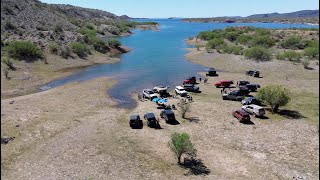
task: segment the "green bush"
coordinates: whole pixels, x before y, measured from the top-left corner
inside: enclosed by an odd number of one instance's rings
[[[241,34],[242,35],[238,36],[236,42],[244,45],[248,44],[248,42],[253,38],[249,35]]]
[[[301,62],[305,69],[308,69],[309,63],[310,65],[310,61],[306,59],[302,60]]]
[[[243,54],[242,53],[242,48],[241,46],[231,45],[227,46],[229,45],[225,45],[220,49],[225,53],[239,55]]]
[[[259,36],[271,35],[271,31],[267,29],[261,28],[257,28],[256,30],[256,34]]]
[[[271,59],[271,53],[265,48],[257,46],[258,47],[253,47],[245,50],[244,52],[244,56],[249,59],[253,59],[257,61],[267,61]]]
[[[260,36],[255,36],[251,41],[251,45],[254,46],[270,47],[271,47],[275,44],[275,40],[269,35],[264,35]]]
[[[315,47],[309,47],[305,49],[304,50],[304,55],[309,57],[310,58],[317,58],[315,57],[319,58],[319,46]]]
[[[90,52],[90,50],[87,45],[82,43],[76,42],[72,43],[70,43],[70,46],[74,53],[75,53],[80,57],[86,57]]]
[[[301,54],[297,52],[292,50],[287,50],[289,51],[284,52],[282,56],[283,56],[283,58],[288,60],[291,61],[300,61],[301,55]]]
[[[86,24],[86,28],[90,30],[94,30],[96,28],[91,24]]]
[[[95,50],[101,53],[106,53],[109,49],[109,47],[107,43],[101,39],[99,38],[98,38],[93,42],[93,46]]]
[[[66,59],[71,55],[71,51],[69,47],[67,46],[62,46],[60,52],[60,54],[59,55]]]
[[[290,37],[279,43],[279,44],[282,48],[291,49],[299,49],[303,48],[302,37],[300,36],[290,36]]]
[[[289,92],[287,89],[280,85],[269,85],[265,87],[264,87],[259,90],[258,90],[256,98],[265,103],[266,103],[271,106],[272,113],[277,112],[278,108],[287,104],[290,100]]]
[[[54,31],[55,33],[59,33],[63,32],[63,29],[61,24],[56,24],[54,27]]]
[[[181,158],[183,154],[191,154],[195,152],[196,151],[192,143],[188,134],[184,133],[173,133],[171,136],[171,140],[168,145],[175,155],[177,159],[179,164],[181,164]]]
[[[48,48],[50,53],[54,54],[58,54],[59,48],[59,46],[56,42],[52,42],[48,44]]]
[[[5,47],[5,51],[7,52],[10,57],[22,59],[20,58],[33,58],[42,57],[42,53],[38,47],[33,43],[29,41],[14,41],[10,43]]]
[[[211,40],[209,40],[206,44],[206,46],[212,49],[214,49],[218,47],[223,45],[224,43],[223,39],[219,38],[215,38]]]
[[[237,32],[230,32],[226,33],[224,37],[230,41],[232,42],[236,40],[239,35]]]
[[[16,69],[12,61],[13,60],[11,60],[8,58],[4,58],[3,61],[3,63],[7,65],[9,69],[15,71],[13,70],[17,70]]]
[[[116,39],[114,38],[112,38],[107,41],[109,46],[113,47],[117,47],[121,46],[121,43]]]

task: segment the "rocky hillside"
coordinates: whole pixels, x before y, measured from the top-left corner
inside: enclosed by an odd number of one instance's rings
[[[47,48],[49,42],[54,42],[61,46],[69,44],[73,42],[86,42],[86,36],[95,36],[99,37],[104,36],[117,36],[130,33],[130,29],[134,28],[138,23],[129,22],[111,13],[100,10],[84,8],[68,5],[56,5],[43,3],[37,0],[1,0],[1,43],[11,42],[14,40],[28,40],[35,43],[43,49]],[[91,32],[86,31],[86,27],[90,27]],[[93,32],[96,35],[92,35]]]
[[[294,12],[286,13],[277,13],[259,14],[251,15],[245,18],[268,18],[266,17],[273,18],[275,17],[280,18],[307,18],[318,17],[319,15],[319,10],[303,10]]]

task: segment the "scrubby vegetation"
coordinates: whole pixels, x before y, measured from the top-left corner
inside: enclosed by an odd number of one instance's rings
[[[274,30],[250,27],[228,27],[224,29],[200,32],[195,38],[206,41],[205,48],[207,52],[214,52],[211,50],[215,49],[219,53],[223,53],[239,55],[243,55],[247,58],[257,61],[264,61],[271,60],[273,57],[280,60],[287,60],[295,62],[301,62],[301,60],[306,58],[313,59],[319,59],[318,29],[294,30]]]
[[[76,43],[71,43],[70,46],[74,53],[75,53],[80,57],[86,57],[90,52],[90,50],[86,44],[82,43],[74,42]]]
[[[11,57],[19,59],[30,58],[40,58],[42,55],[42,53],[40,49],[33,43],[29,41],[14,41],[10,43],[5,48],[5,50],[8,54]]]

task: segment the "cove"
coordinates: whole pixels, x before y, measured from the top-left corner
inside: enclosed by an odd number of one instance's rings
[[[180,19],[145,19],[136,21],[154,21],[160,23],[159,31],[146,31],[134,30],[132,35],[119,38],[122,44],[132,49],[132,51],[120,56],[121,62],[114,64],[101,64],[91,66],[71,75],[46,84],[39,89],[45,90],[73,82],[80,81],[84,81],[99,77],[110,76],[119,82],[107,92],[112,98],[119,102],[119,107],[124,108],[134,108],[137,104],[131,97],[133,92],[140,92],[145,88],[152,88],[158,84],[169,85],[171,90],[175,86],[181,84],[184,79],[190,76],[197,76],[197,72],[206,71],[208,68],[190,62],[183,56],[188,52],[184,49],[189,46],[184,41],[190,37],[195,36],[201,31],[216,29],[221,29],[230,26],[250,26],[275,29],[276,28],[319,28],[319,26],[308,25],[304,24],[291,24],[269,23],[188,23],[180,21]]]

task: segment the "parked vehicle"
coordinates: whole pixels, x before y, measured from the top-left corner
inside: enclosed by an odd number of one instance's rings
[[[249,81],[237,81],[237,85],[238,87],[243,86],[247,86],[245,85],[249,84],[251,83]]]
[[[194,77],[190,77],[183,81],[183,84],[196,84],[196,77],[192,76]]]
[[[259,87],[260,89],[260,85],[258,84],[247,84],[246,86],[249,91],[252,92],[256,92]]]
[[[199,91],[199,87],[194,85],[195,84],[184,84],[183,87],[186,91],[193,92],[198,92]]]
[[[257,105],[251,104],[250,105],[246,105],[242,106],[242,109],[250,114],[257,116],[262,116],[266,113],[265,112],[264,108]]]
[[[159,123],[156,118],[154,114],[155,113],[150,112],[148,114],[147,112],[144,116],[144,118],[147,122],[147,126],[152,127],[158,127],[159,125]]]
[[[223,94],[222,97],[223,100],[231,100],[242,101],[244,99],[245,95],[238,90],[234,91],[233,91],[227,94]]]
[[[143,89],[143,98],[147,98],[151,100],[155,98],[157,98],[157,96],[154,92],[153,90],[149,89]]]
[[[249,95],[250,92],[246,86],[240,86],[239,89],[239,94],[241,94],[245,96]]]
[[[186,90],[182,87],[180,86],[176,86],[175,90],[176,94],[181,96],[182,97],[186,97],[188,94]]]
[[[169,87],[170,86],[166,86],[158,85],[160,86],[155,86],[153,89],[154,92],[159,94],[159,96],[165,98],[170,96],[170,95],[167,91]]]
[[[222,80],[220,81],[215,83],[215,85],[217,88],[220,87],[230,87],[231,84],[232,86],[233,82],[232,80]]]
[[[213,68],[209,68],[208,73],[206,73],[206,76],[217,76],[216,70]]]
[[[164,110],[160,113],[160,117],[165,119],[166,123],[171,122],[172,122],[176,121],[175,116],[175,114],[170,110]]]
[[[238,119],[240,122],[248,122],[250,121],[250,117],[248,113],[241,109],[242,110],[237,110],[232,113],[234,117]]]
[[[250,97],[243,99],[241,102],[241,104],[246,105],[252,104],[261,105],[261,102],[254,97]]]
[[[247,75],[255,77],[259,77],[260,76],[260,72],[256,70],[248,70],[250,71],[246,71],[246,75]]]
[[[132,114],[131,116],[130,114],[129,122],[129,126],[132,128],[137,128],[142,129],[143,127],[143,123],[141,119],[140,120],[140,115],[138,114]]]

